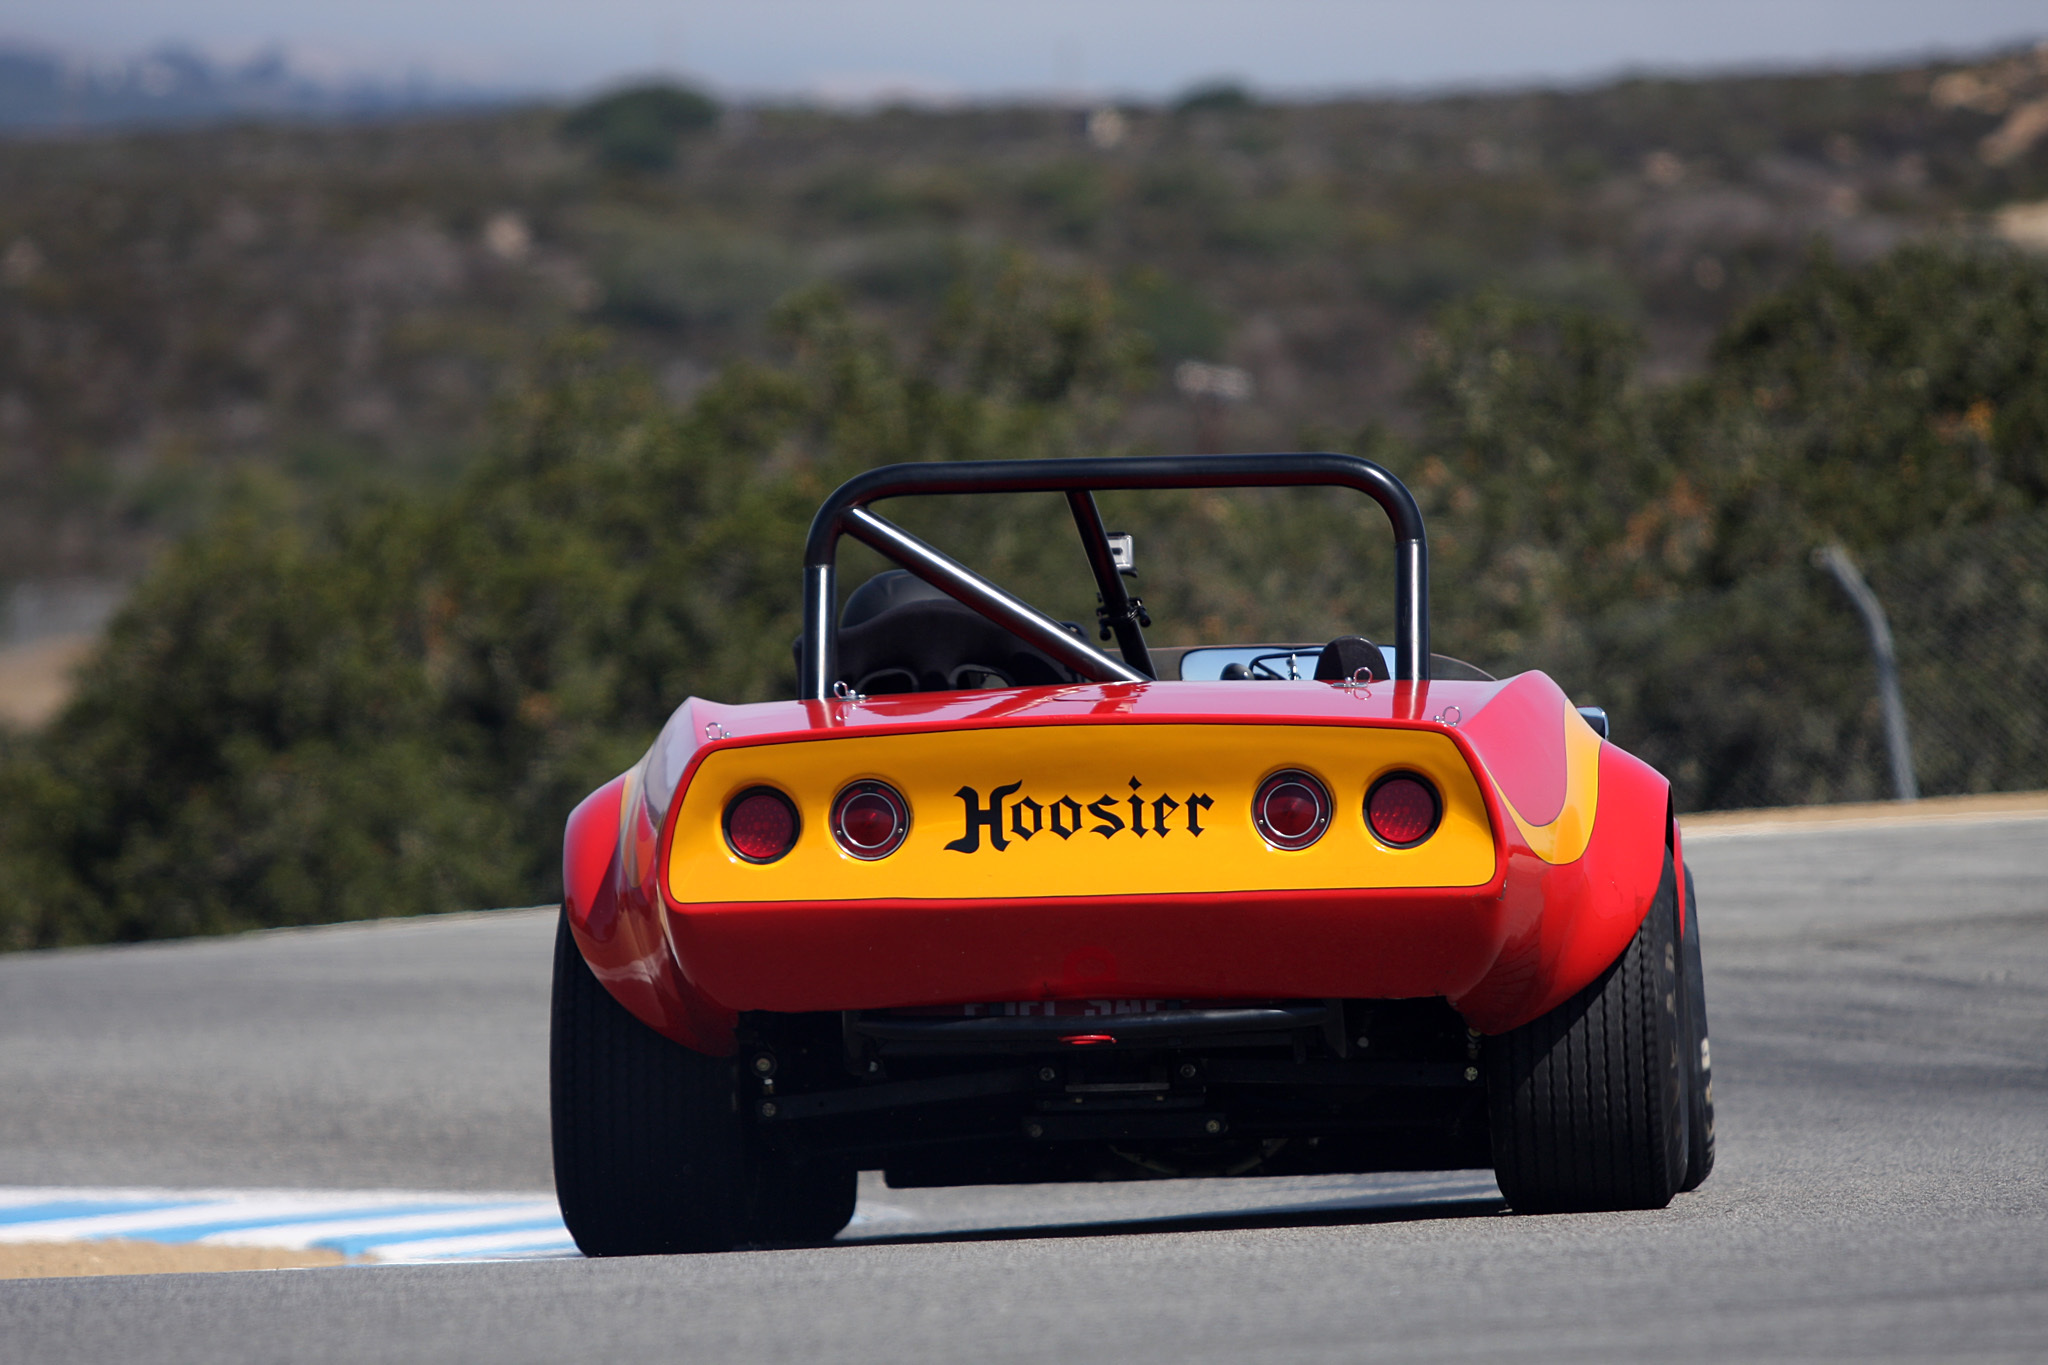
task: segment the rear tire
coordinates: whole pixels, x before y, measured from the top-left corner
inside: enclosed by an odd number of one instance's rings
[[[752,1237],[765,1243],[812,1243],[829,1241],[851,1221],[857,1198],[857,1173],[850,1165],[793,1161],[762,1159],[757,1177]]]
[[[568,1229],[585,1255],[606,1256],[727,1250],[743,1239],[747,1172],[732,1063],[693,1052],[656,1033],[628,1012],[595,978],[562,917],[555,947],[550,1061],[553,1150],[558,1199]]]
[[[1599,978],[1550,1013],[1492,1040],[1489,1047],[1488,1081],[1493,1152],[1498,1182],[1514,1209],[1528,1213],[1662,1208],[1687,1177],[1687,1103],[1674,872],[1668,853],[1656,897],[1627,950]]]
[[[1698,905],[1690,868],[1685,871],[1685,925],[1680,937],[1680,962],[1683,975],[1683,1007],[1687,1024],[1681,1036],[1687,1041],[1687,1173],[1680,1192],[1697,1189],[1712,1171],[1715,1158],[1714,1115],[1708,1023],[1705,1005]]]

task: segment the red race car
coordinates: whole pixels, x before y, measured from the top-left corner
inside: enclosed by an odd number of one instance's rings
[[[552,1115],[557,1188],[568,1227],[587,1254],[634,1254],[830,1238],[850,1219],[861,1169],[903,1186],[1492,1167],[1511,1206],[1522,1211],[1656,1208],[1705,1179],[1714,1158],[1709,1058],[1692,890],[1664,777],[1606,740],[1606,721],[1535,671],[1502,680],[1429,651],[1426,536],[1414,498],[1386,469],[1348,455],[1295,454],[916,464],[874,469],[839,488],[818,511],[807,543],[798,698],[743,706],[685,700],[639,763],[580,803],[568,824],[552,1018]],[[1322,644],[1150,649],[1144,608],[1128,591],[1130,539],[1105,532],[1097,491],[1305,485],[1348,487],[1375,500],[1391,522],[1397,563],[1391,648],[1352,634]],[[912,495],[1026,492],[1066,496],[1115,656],[875,513],[873,503]],[[839,598],[836,547],[849,534],[899,565]]]

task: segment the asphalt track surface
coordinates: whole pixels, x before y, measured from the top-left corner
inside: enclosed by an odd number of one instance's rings
[[[663,1359],[734,1361],[1165,1361],[1797,1359],[2042,1360],[2048,1343],[2048,818],[1694,836],[1714,1036],[1721,1164],[1707,1186],[1659,1213],[1525,1218],[1503,1211],[1485,1176],[863,1192],[874,1219],[834,1246],[685,1258],[520,1262],[0,1283],[0,1359],[51,1362]],[[548,1186],[544,1049],[550,915],[524,912],[0,958],[0,1184],[542,1190]]]

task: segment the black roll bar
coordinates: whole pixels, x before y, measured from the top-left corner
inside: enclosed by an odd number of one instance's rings
[[[898,496],[993,492],[1057,492],[1070,495],[1100,491],[1241,487],[1328,486],[1353,488],[1376,501],[1389,517],[1396,543],[1395,682],[1425,682],[1430,677],[1427,552],[1422,516],[1411,494],[1390,471],[1358,456],[1312,453],[1076,458],[1072,459],[911,463],[879,467],[849,479],[822,504],[811,525],[805,552],[804,630],[799,685],[801,698],[823,700],[833,695],[837,661],[836,555],[839,536],[850,533],[923,579],[1095,681],[1149,681],[1145,674],[1078,639],[1050,618],[868,510],[871,502]]]

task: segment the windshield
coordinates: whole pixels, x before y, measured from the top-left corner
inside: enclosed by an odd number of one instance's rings
[[[1183,681],[1254,680],[1312,680],[1324,646],[1320,645],[1261,644],[1160,649],[1154,653],[1163,662],[1178,656],[1178,678]],[[1493,681],[1493,675],[1467,662],[1442,655],[1431,654],[1432,677],[1443,680]],[[1377,646],[1392,671],[1394,652],[1390,646]]]
[[[1179,677],[1185,681],[1205,681],[1246,679],[1291,680],[1312,679],[1323,649],[1322,645],[1259,645],[1192,648],[1181,656]],[[1379,646],[1390,673],[1394,662],[1392,649]]]

